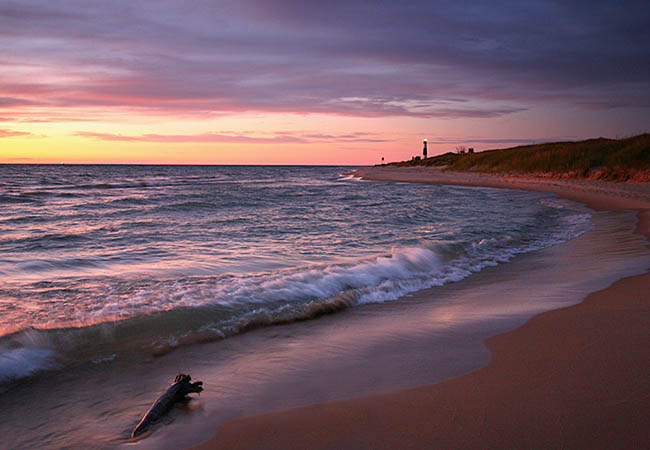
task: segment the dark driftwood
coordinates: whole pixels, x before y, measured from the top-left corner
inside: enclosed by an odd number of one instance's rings
[[[190,374],[179,373],[175,378],[173,383],[162,396],[160,396],[147,412],[132,432],[131,437],[133,438],[143,433],[150,425],[158,420],[168,412],[175,403],[185,400],[187,395],[191,393],[199,393],[203,390],[201,381],[192,383]]]

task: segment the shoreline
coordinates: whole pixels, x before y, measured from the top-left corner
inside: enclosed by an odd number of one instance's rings
[[[240,419],[220,426],[215,437],[198,448],[554,448],[562,447],[621,448],[641,447],[650,441],[650,422],[646,415],[650,405],[647,371],[650,309],[646,299],[650,297],[650,272],[621,279],[607,288],[590,294],[579,304],[539,314],[518,329],[487,339],[486,344],[493,357],[488,365],[469,374],[439,383],[402,391],[303,407]],[[490,175],[445,173],[438,169],[375,168],[358,169],[355,174],[369,180],[446,184],[546,191],[584,203],[596,210],[637,210],[636,232],[650,239],[650,191],[646,185],[633,186],[603,182],[504,177]]]

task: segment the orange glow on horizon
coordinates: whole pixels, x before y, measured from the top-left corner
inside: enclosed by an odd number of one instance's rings
[[[383,156],[388,161],[409,158],[411,142],[419,139],[417,130],[413,128],[413,122],[397,118],[360,118],[321,114],[251,114],[196,118],[141,115],[130,110],[120,117],[114,113],[101,116],[94,111],[71,110],[60,120],[41,120],[24,113],[21,121],[8,121],[0,123],[0,130],[17,130],[0,139],[0,163],[142,163],[165,164],[314,164],[366,165],[378,163]],[[40,117],[58,117],[61,111],[37,111]],[[79,117],[88,117],[89,121],[75,120]],[[403,136],[406,127],[409,137]]]
[[[431,118],[400,116],[378,117],[359,117],[330,114],[265,113],[174,115],[168,111],[155,113],[117,107],[102,111],[92,108],[36,108],[24,107],[0,113],[0,163],[195,164],[342,165],[371,165],[384,162],[407,160],[421,154],[423,137],[427,136],[428,154],[433,156],[454,150],[457,145],[471,146],[478,151],[495,148],[503,148],[533,142],[525,139],[517,140],[512,137],[538,136],[538,127],[548,113],[544,111],[518,113],[496,118]],[[588,130],[592,122],[581,128],[567,121],[562,128],[556,130],[558,135],[576,139],[590,137]]]

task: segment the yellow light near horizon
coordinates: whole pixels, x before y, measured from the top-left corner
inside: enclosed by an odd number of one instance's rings
[[[386,130],[383,120],[362,118],[348,118],[324,115],[272,114],[245,114],[194,120],[190,118],[161,117],[157,118],[131,113],[119,118],[112,115],[104,119],[94,116],[89,111],[78,111],[78,117],[89,117],[88,121],[40,122],[34,118],[34,122],[17,121],[21,126],[5,128],[30,134],[19,136],[10,136],[0,139],[0,163],[120,163],[197,164],[330,164],[357,165],[374,164],[383,155],[389,155],[400,147]],[[199,136],[208,134],[235,136],[232,142],[206,142],[183,140],[183,136]],[[173,138],[166,142],[155,141],[156,136],[181,136],[176,142]],[[258,142],[238,141],[237,136],[259,140]],[[273,141],[284,136],[301,138],[295,142],[290,139]],[[137,140],[121,140],[120,137],[133,137]],[[342,136],[338,139],[317,136]],[[359,139],[349,139],[359,132]],[[147,135],[154,135],[153,139],[147,141]]]
[[[101,115],[96,110],[66,110],[69,121],[51,122],[39,122],[38,117],[48,118],[47,111],[33,111],[33,123],[22,119],[11,122],[15,127],[4,124],[0,128],[31,133],[30,135],[0,138],[0,163],[132,163],[169,164],[317,164],[370,165],[380,163],[383,156],[386,161],[409,160],[413,154],[422,152],[415,137],[437,129],[440,136],[458,136],[465,130],[464,121],[439,121],[435,119],[414,117],[350,117],[322,114],[273,113],[269,114],[256,113],[203,117],[182,117],[149,115],[136,111],[125,111],[121,117],[116,110]],[[203,142],[191,139],[165,140],[164,136],[199,136],[208,134],[240,136],[259,140],[255,142],[242,140]],[[428,155],[434,155],[451,150],[450,144],[431,143]],[[273,141],[273,137],[299,137],[298,141],[285,140]],[[154,135],[153,139],[147,141],[147,135]]]

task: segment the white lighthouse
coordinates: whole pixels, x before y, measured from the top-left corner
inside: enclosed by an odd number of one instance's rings
[[[426,137],[423,141],[423,159],[426,159],[427,157],[427,141]]]

